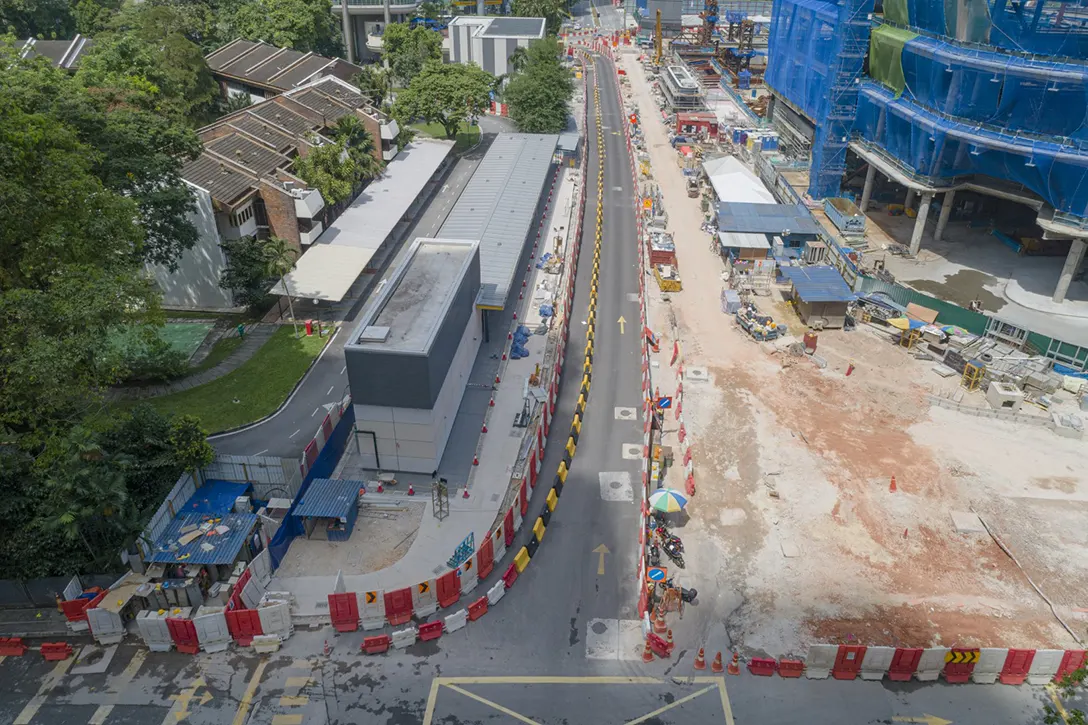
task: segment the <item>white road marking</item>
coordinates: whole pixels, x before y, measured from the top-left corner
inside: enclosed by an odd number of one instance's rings
[[[148,652],[144,650],[137,650],[129,664],[117,679],[110,683],[110,688],[119,695],[125,690],[134,678],[145,660]],[[113,704],[99,706],[89,721],[88,725],[103,725],[114,709]]]
[[[296,431],[289,436],[289,438],[292,438],[296,436],[300,431],[300,429],[297,429]]]
[[[334,384],[332,387],[331,385],[329,389],[326,394],[327,395],[331,395],[332,392],[335,386]]]
[[[630,472],[599,472],[600,498],[605,501],[612,501],[629,502],[635,499]]]
[[[341,376],[342,375],[346,372],[346,363],[340,372]]]
[[[587,623],[586,642],[586,658],[602,660],[639,660],[641,656],[644,640],[642,630],[642,623],[638,620],[592,619]]]
[[[319,407],[315,408],[314,412],[311,414],[311,418],[315,416],[320,409],[320,405]]]
[[[71,657],[57,662],[51,671],[44,679],[36,695],[32,697],[16,718],[13,725],[28,725],[34,718],[40,708],[45,702],[49,694],[61,681],[74,661]]]

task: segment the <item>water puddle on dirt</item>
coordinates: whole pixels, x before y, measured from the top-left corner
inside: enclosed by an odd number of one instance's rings
[[[948,276],[942,281],[920,279],[914,280],[906,280],[905,284],[917,290],[966,308],[975,298],[980,299],[982,310],[992,312],[999,311],[1007,302],[984,287],[997,283],[997,278],[983,272],[965,269]]]

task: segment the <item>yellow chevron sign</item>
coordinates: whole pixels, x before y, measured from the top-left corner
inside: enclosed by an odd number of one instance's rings
[[[967,651],[949,651],[945,657],[945,662],[953,664],[970,663],[976,663],[980,655],[980,650],[976,649]]]

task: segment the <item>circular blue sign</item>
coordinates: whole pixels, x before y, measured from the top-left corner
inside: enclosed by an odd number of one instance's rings
[[[663,568],[652,567],[648,569],[647,574],[648,579],[652,581],[664,581],[666,576],[666,572]]]

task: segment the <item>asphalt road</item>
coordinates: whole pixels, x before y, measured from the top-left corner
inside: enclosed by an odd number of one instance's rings
[[[345,318],[338,333],[286,405],[271,418],[237,432],[214,436],[210,440],[220,454],[270,456],[286,458],[299,458],[327,412],[326,405],[331,406],[340,401],[348,392],[343,348],[354,327],[354,322],[363,306],[360,302]],[[484,117],[479,120],[483,134],[480,145],[457,161],[438,191],[406,235],[396,254],[389,257],[390,262],[374,279],[369,288],[407,252],[411,241],[418,236],[434,236],[471,177],[498,132],[514,130],[509,121],[502,118]],[[304,301],[294,303],[300,320],[305,317]]]
[[[118,647],[100,672],[79,673],[71,661],[58,667],[34,654],[0,661],[0,723],[22,725],[328,725],[349,723],[399,725],[532,723],[559,725],[630,723],[669,725],[756,723],[763,725],[891,725],[902,722],[935,725],[1036,725],[1042,722],[1042,703],[1047,695],[1039,688],[767,678],[714,676],[690,669],[694,652],[681,642],[673,660],[642,664],[633,632],[637,506],[609,485],[617,473],[630,472],[634,489],[639,461],[623,459],[622,443],[639,441],[640,425],[615,419],[615,407],[639,407],[637,337],[630,326],[622,336],[615,318],[637,319],[636,278],[630,172],[624,155],[613,76],[600,73],[602,113],[606,144],[604,231],[593,386],[576,460],[541,547],[528,568],[491,612],[461,631],[382,656],[357,655],[362,633],[298,630],[279,653],[261,658],[248,649],[203,656],[147,653],[133,644]],[[544,473],[556,470],[577,395],[578,376],[567,374],[560,391],[556,428],[545,455]],[[593,239],[583,239],[574,310],[587,310]],[[567,371],[579,371],[586,334],[576,318],[568,348]],[[542,509],[549,475],[530,503],[530,522]],[[589,130],[591,184],[595,178],[596,129]],[[608,548],[602,576],[594,549],[603,542]],[[477,597],[498,578],[498,570],[472,594]],[[525,544],[531,528],[523,525],[514,547]],[[325,640],[333,646],[331,656],[321,654]],[[592,205],[587,220],[592,235]]]

